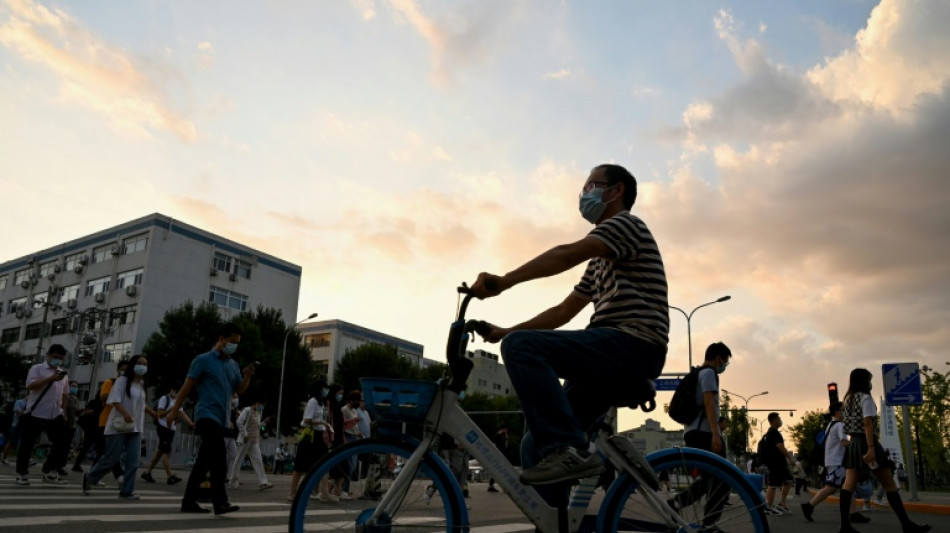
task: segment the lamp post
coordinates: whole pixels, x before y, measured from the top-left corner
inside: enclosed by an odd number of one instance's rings
[[[670,309],[674,309],[683,314],[687,321],[687,326],[689,349],[689,368],[692,368],[691,332],[691,324],[690,324],[692,315],[699,309],[713,304],[727,301],[731,299],[731,296],[727,295],[716,300],[697,306],[687,314],[683,309],[673,306],[669,306]]]
[[[750,400],[756,397],[766,395],[770,392],[766,391],[756,394],[752,395],[747,398],[739,394],[724,389],[721,390],[727,394],[738,397],[744,401],[744,410],[748,412],[748,405]]]
[[[291,332],[300,324],[305,321],[317,317],[318,313],[311,313],[308,317],[297,322],[287,330],[283,343],[281,369],[278,398],[277,428],[278,446],[281,440],[281,416],[284,379],[285,363],[288,339]]]

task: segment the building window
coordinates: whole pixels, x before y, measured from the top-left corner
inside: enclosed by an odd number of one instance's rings
[[[332,333],[321,333],[323,334],[306,335],[304,338],[304,344],[311,349],[330,346],[330,344],[332,337]]]
[[[136,310],[137,305],[131,305],[127,306],[117,307],[112,309],[113,324],[121,325],[134,323],[136,318],[137,311]]]
[[[50,261],[40,265],[39,270],[39,276],[46,277],[52,274],[56,274],[55,269],[57,262],[55,261]]]
[[[32,305],[33,309],[38,309],[46,305],[47,294],[44,293],[33,294]]]
[[[146,250],[146,248],[148,237],[146,232],[142,234],[127,238],[123,242],[122,249],[122,253],[126,255]]]
[[[5,289],[8,283],[9,276],[6,274],[2,274],[4,275],[0,275],[0,290]]]
[[[51,329],[50,336],[62,335],[68,333],[68,318],[59,318],[53,320],[51,324]]]
[[[234,273],[238,276],[246,279],[250,279],[251,275],[251,264],[247,262],[240,260],[236,260]]]
[[[82,263],[81,261],[84,254],[82,251],[78,253],[72,254],[65,257],[64,262],[64,266],[66,270],[71,271],[75,269],[75,267],[81,265]]]
[[[86,287],[84,295],[89,296],[108,291],[110,286],[111,276],[106,276],[98,279],[87,281]]]
[[[29,281],[30,269],[25,269],[15,272],[14,277],[14,285],[20,285],[24,281]]]
[[[209,301],[219,306],[243,312],[247,309],[248,301],[248,297],[233,291],[215,286],[211,286]]]
[[[217,270],[221,271],[230,272],[231,268],[232,258],[228,255],[217,252],[214,255],[212,263],[212,267]]]
[[[78,297],[80,286],[78,283],[73,285],[65,286],[59,289],[59,293],[58,300],[59,303],[66,303],[72,299],[77,299]]]
[[[26,305],[27,297],[24,296],[19,298],[11,299],[8,304],[8,313],[12,314],[25,307]]]
[[[113,253],[112,253],[115,249],[115,243],[112,243],[97,247],[93,249],[92,258],[92,263],[98,263],[104,261],[113,257]]]
[[[18,342],[19,340],[21,328],[19,327],[12,328],[8,328],[4,329],[0,335],[0,344],[9,344]]]
[[[31,340],[38,339],[42,334],[44,323],[36,323],[34,324],[30,324],[26,326],[25,331],[24,340]]]
[[[105,363],[110,362],[116,362],[122,359],[126,359],[131,356],[132,346],[132,342],[124,342],[120,343],[108,344],[104,346],[104,350],[102,355],[101,362]]]
[[[142,268],[135,269],[117,274],[116,285],[117,290],[129,286],[141,284],[142,280],[143,270]]]

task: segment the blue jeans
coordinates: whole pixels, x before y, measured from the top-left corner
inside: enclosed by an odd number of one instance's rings
[[[579,331],[531,330],[512,332],[503,339],[501,346],[502,355],[513,386],[520,400],[527,426],[537,453],[542,457],[557,448],[565,446],[586,449],[588,441],[583,430],[610,406],[603,402],[603,390],[597,390],[607,383],[618,383],[618,375],[631,382],[636,379],[654,379],[659,375],[665,362],[666,346],[657,345],[612,328],[593,328]],[[567,380],[562,388],[559,378]]]
[[[135,432],[105,435],[106,448],[104,455],[98,459],[96,463],[85,475],[91,484],[99,482],[104,475],[112,470],[114,466],[120,462],[124,452],[124,479],[119,492],[124,495],[132,494],[135,487],[137,469],[139,464],[141,449],[141,433]]]

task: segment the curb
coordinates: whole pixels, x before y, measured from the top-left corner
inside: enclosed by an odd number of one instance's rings
[[[917,512],[931,514],[950,515],[950,505],[944,505],[919,502],[915,502],[904,500],[904,508],[909,512]],[[890,505],[880,505],[872,500],[870,505],[876,510],[883,510],[890,511]],[[836,495],[830,495],[823,501],[836,503],[841,500]],[[810,494],[814,495],[818,491],[811,489],[807,489]],[[858,512],[862,511],[859,508]]]

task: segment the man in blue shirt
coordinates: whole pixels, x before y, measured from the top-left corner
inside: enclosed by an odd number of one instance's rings
[[[229,425],[232,392],[244,393],[255,370],[253,365],[241,371],[237,363],[231,358],[238,346],[242,333],[239,327],[231,323],[225,323],[221,328],[218,340],[211,351],[197,356],[192,362],[187,377],[166,417],[170,426],[175,421],[181,407],[193,388],[197,388],[198,400],[194,414],[196,434],[201,437],[201,444],[188,480],[181,507],[181,512],[204,513],[210,512],[197,503],[199,487],[210,471],[211,497],[215,515],[237,511],[239,507],[230,503],[226,492],[225,481],[227,470],[224,434]]]

